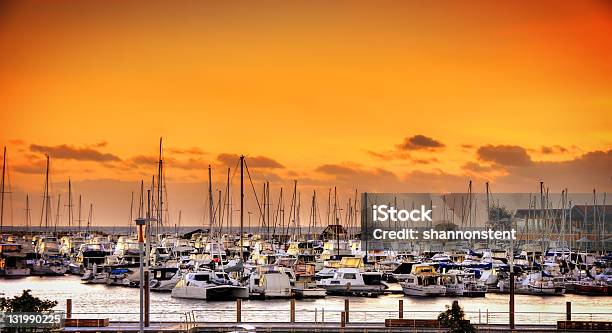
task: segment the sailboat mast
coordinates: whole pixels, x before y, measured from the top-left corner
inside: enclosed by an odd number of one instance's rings
[[[263,234],[264,231],[266,227],[266,206],[267,202],[266,193],[266,182],[263,182],[263,191],[262,195],[263,201],[263,208],[262,217],[261,215],[262,221],[261,226],[258,231],[258,233]]]
[[[59,223],[60,207],[61,198],[61,194],[58,194],[57,207],[56,213],[56,217],[54,227],[54,233],[57,232],[57,227]]]
[[[213,202],[212,181],[212,176],[211,165],[209,165],[208,168],[208,174],[209,190],[208,188],[209,196],[209,235],[212,235],[213,227],[214,213]]]
[[[159,233],[159,226],[163,226],[163,179],[162,181],[163,174],[163,170],[162,147],[162,137],[160,137],[159,146],[159,161],[158,168],[157,187],[158,195],[157,206],[158,210],[157,215],[157,224],[158,228],[157,233]]]
[[[69,191],[68,192],[68,229],[69,233],[72,226],[72,197],[71,184],[71,180],[69,177],[68,187]]]
[[[87,227],[87,233],[91,232],[90,231],[90,228],[92,223],[93,213],[93,205],[94,204],[90,203],[90,207],[88,216]]]
[[[31,217],[30,212],[29,195],[26,195],[26,222],[26,231],[29,232],[30,232]]]
[[[266,221],[267,219],[267,239],[271,238],[270,237],[270,193],[270,187],[269,182],[266,182],[266,188],[267,208],[267,216]]]
[[[48,199],[49,167],[49,157],[50,156],[46,155],[46,163],[45,182],[43,194],[43,202],[41,206],[41,216],[39,225],[42,229],[43,221],[44,218],[45,225],[44,223],[45,229],[48,228],[48,204],[49,200]]]
[[[82,196],[80,195],[79,194],[78,212],[78,230],[79,234],[81,231],[82,213],[81,215],[82,205]]]
[[[489,187],[489,183],[487,180],[486,185],[486,210],[487,214],[486,221],[490,221],[490,201],[489,195],[490,191]]]
[[[132,226],[133,214],[134,196],[134,191],[132,191],[131,194],[131,198],[130,211],[128,225],[128,233],[131,237],[132,231]],[[80,209],[80,201],[79,203],[79,211]],[[79,225],[79,230],[80,228],[80,223]],[[80,212],[79,213],[80,215]]]
[[[230,168],[228,168],[227,172],[226,193],[226,209],[227,215],[226,215],[228,230],[231,228],[231,214],[231,203],[230,182]],[[221,229],[220,231],[220,236],[221,234]],[[222,229],[223,225],[221,225]]]
[[[241,262],[243,259],[243,236],[244,204],[244,190],[243,186],[244,180],[244,169],[244,155],[241,155],[240,158],[240,256]]]

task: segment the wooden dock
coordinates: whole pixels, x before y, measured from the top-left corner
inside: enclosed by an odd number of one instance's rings
[[[441,332],[440,328],[412,327],[385,327],[384,323],[349,323],[342,327],[340,323],[233,323],[200,322],[188,324],[182,323],[156,323],[146,328],[144,332],[175,333],[231,332],[293,332],[297,333],[334,332],[354,333],[363,332],[375,333],[380,332]],[[81,332],[89,333],[93,332],[104,333],[134,333],[139,331],[138,322],[112,322],[108,327],[66,327],[61,331],[74,333]],[[475,325],[477,332],[558,332],[557,327],[553,325],[517,325],[514,330],[510,330],[508,325],[492,325]]]

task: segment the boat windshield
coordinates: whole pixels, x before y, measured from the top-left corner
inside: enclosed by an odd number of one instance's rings
[[[198,281],[206,281],[204,282],[210,281],[210,276],[207,274],[197,274],[193,276],[193,280]]]

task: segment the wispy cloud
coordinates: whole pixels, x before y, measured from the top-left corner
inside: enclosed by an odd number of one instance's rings
[[[55,159],[67,159],[81,161],[88,161],[105,162],[120,161],[121,159],[116,155],[108,153],[104,153],[92,148],[86,147],[84,148],[72,146],[64,144],[56,146],[46,146],[34,144],[30,144],[30,150],[33,152],[44,153]]]
[[[410,151],[411,150],[436,150],[446,147],[443,143],[435,139],[420,134],[405,138],[403,142],[397,146],[398,149]]]
[[[480,147],[477,151],[477,155],[480,160],[506,166],[526,166],[532,164],[531,158],[528,154],[526,149],[522,147],[514,145],[487,145]]]

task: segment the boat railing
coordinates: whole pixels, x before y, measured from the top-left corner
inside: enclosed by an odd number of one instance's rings
[[[174,323],[186,323],[190,326],[213,321],[220,323],[237,323],[238,309],[226,308],[228,309],[194,309],[187,311],[167,311],[150,313],[150,320],[151,324]],[[286,323],[290,322],[291,314],[290,306],[284,307],[275,307],[272,312],[270,308],[262,309],[241,309],[240,316],[242,323],[264,323],[269,322]],[[311,308],[302,308],[296,307],[294,315],[295,322],[316,324],[323,323],[339,323],[344,309],[319,307]],[[520,325],[556,325],[558,321],[566,320],[566,312],[521,311],[515,313],[515,324]],[[348,315],[350,323],[382,323],[387,319],[399,318],[399,310],[377,310],[355,309],[351,308]],[[508,312],[481,310],[475,311],[465,311],[466,318],[474,324],[483,325],[507,325],[509,321],[509,316]],[[72,312],[72,318],[83,319],[101,319],[108,318],[111,322],[122,323],[130,323],[137,322],[139,318],[139,312]],[[612,321],[612,313],[598,312],[572,312],[571,317],[573,321]],[[404,310],[402,318],[407,319],[436,319],[441,311]]]

